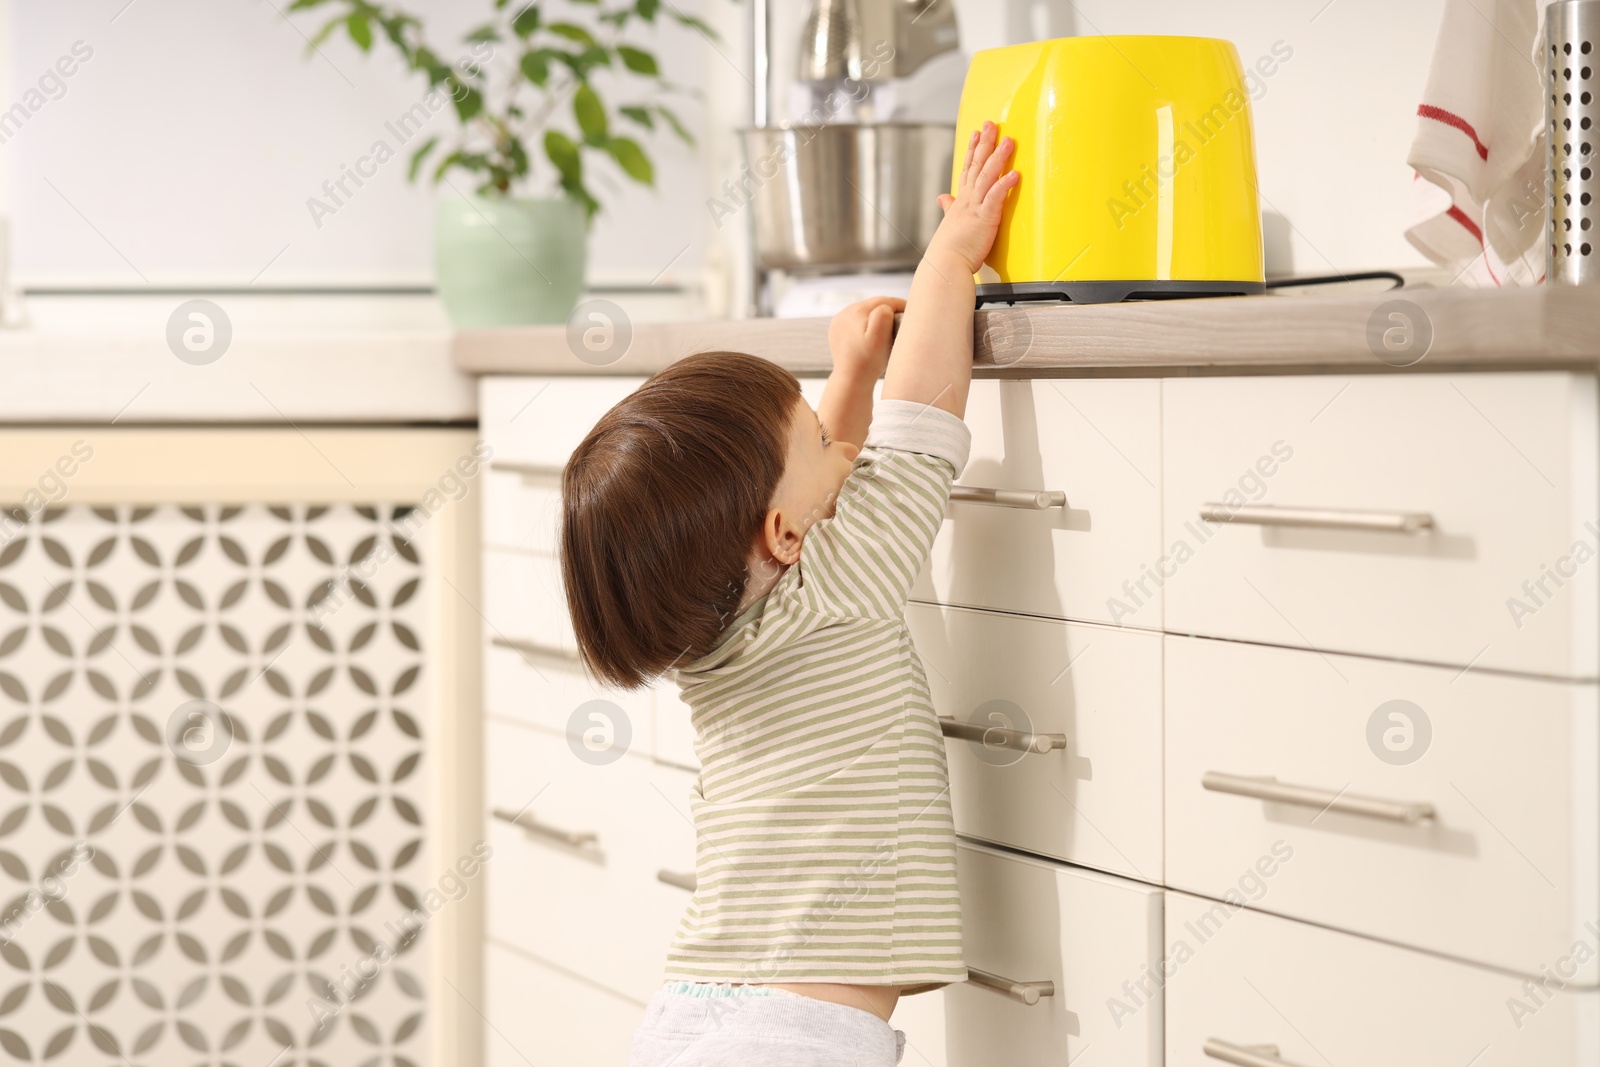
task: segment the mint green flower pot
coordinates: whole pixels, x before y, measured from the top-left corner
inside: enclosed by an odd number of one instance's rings
[[[473,197],[446,196],[440,199],[436,220],[435,263],[438,292],[453,324],[461,328],[565,322],[584,288],[587,250],[586,218],[582,206],[566,197],[543,199]]]

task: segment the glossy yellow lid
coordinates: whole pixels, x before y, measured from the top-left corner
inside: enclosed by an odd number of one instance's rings
[[[1250,98],[1236,48],[1228,40],[1167,36],[1095,36],[1048,40],[982,51],[973,56],[961,98],[952,186],[957,181],[970,132],[989,118],[1018,143],[1014,164],[1023,179],[1009,201],[1001,231],[978,282],[1022,283],[1115,281],[1246,283],[1236,291],[1257,291],[1264,278]]]

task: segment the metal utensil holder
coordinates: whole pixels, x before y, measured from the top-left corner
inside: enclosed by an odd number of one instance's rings
[[[1600,0],[1562,0],[1547,6],[1545,55],[1547,79],[1546,114],[1550,148],[1551,209],[1546,278],[1552,283],[1575,284],[1600,281],[1600,226],[1596,222],[1600,207],[1593,202],[1600,191],[1600,161],[1595,150],[1600,147],[1600,77]]]

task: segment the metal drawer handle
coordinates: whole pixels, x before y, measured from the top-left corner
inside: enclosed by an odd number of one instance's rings
[[[493,461],[488,465],[492,471],[499,471],[520,474],[525,482],[535,478],[545,480],[562,477],[563,467],[559,465],[543,465],[512,461]]]
[[[1294,1065],[1280,1058],[1277,1045],[1240,1046],[1211,1037],[1203,1045],[1204,1055],[1240,1067],[1294,1067]]]
[[[577,848],[590,847],[598,845],[598,835],[592,832],[578,831],[568,831],[541,823],[525,812],[518,814],[505,809],[493,809],[493,817],[512,824],[531,834],[547,838]]]
[[[1437,817],[1434,805],[1424,802],[1396,801],[1317,788],[1280,783],[1273,777],[1258,778],[1208,771],[1202,776],[1203,789],[1262,800],[1368,817],[1411,825]]]
[[[1014,490],[958,485],[951,487],[950,501],[974,503],[1021,509],[1042,510],[1054,507],[1063,508],[1067,505],[1066,494],[1062,491],[1034,490]]]
[[[695,891],[697,880],[695,873],[687,873],[675,872],[665,868],[658,870],[656,877],[659,882],[689,891]]]
[[[989,726],[964,721],[948,716],[939,716],[939,721],[944,736],[1022,752],[1046,753],[1055,749],[1065,749],[1068,743],[1066,735],[1061,733],[1046,733],[1038,734],[1006,728]]]
[[[994,991],[1026,1005],[1036,1005],[1041,997],[1055,996],[1055,988],[1052,981],[1019,982],[968,966],[968,981],[973,984]]]
[[[579,662],[579,657],[575,652],[554,646],[545,645],[523,639],[496,636],[490,639],[492,646],[510,649],[527,656],[575,662]]]
[[[1222,523],[1236,523],[1267,526],[1288,526],[1414,534],[1435,528],[1433,515],[1422,512],[1389,512],[1287,507],[1272,505],[1244,505],[1236,508],[1213,502],[1201,504],[1200,516],[1203,521]]]

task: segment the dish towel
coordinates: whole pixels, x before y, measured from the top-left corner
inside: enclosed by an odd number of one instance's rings
[[[1544,67],[1539,28],[1546,0],[1446,0],[1408,163],[1415,169],[1413,223],[1406,232],[1408,241],[1430,259],[1451,271],[1458,284],[1481,286],[1533,285],[1543,281],[1545,266],[1547,135],[1544,124]]]

